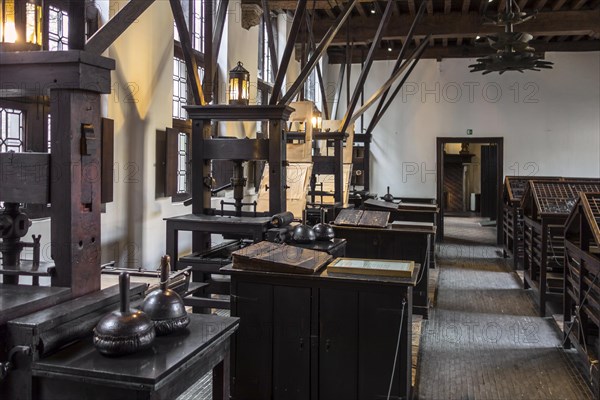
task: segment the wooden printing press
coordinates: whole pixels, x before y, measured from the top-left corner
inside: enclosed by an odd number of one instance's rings
[[[533,289],[537,297],[540,316],[545,316],[546,312],[547,301],[551,299],[559,299],[561,303],[564,292],[564,279],[565,257],[564,225],[576,202],[580,192],[600,192],[600,182],[592,179],[586,181],[565,179],[561,181],[529,181],[523,196],[521,206],[524,216],[524,287]]]
[[[0,84],[2,98],[17,98],[50,110],[53,153],[0,153],[0,201],[5,203],[0,215],[0,224],[3,282],[0,287],[0,397],[14,400],[76,398],[96,399],[145,398],[174,398],[207,372],[213,370],[215,397],[229,398],[229,338],[237,327],[238,319],[213,316],[192,316],[190,324],[181,334],[155,339],[150,350],[112,359],[98,353],[92,343],[92,330],[106,313],[117,311],[125,293],[133,306],[139,305],[146,291],[146,285],[128,285],[119,291],[116,286],[100,291],[100,222],[101,196],[105,194],[100,179],[87,179],[89,170],[101,167],[101,140],[100,95],[110,93],[110,71],[116,67],[113,60],[80,50],[55,52],[30,52],[2,53],[0,60]],[[21,204],[51,204],[52,263],[40,262],[38,236],[30,243],[23,242],[31,225],[27,215],[20,210]],[[33,247],[34,258],[30,261],[20,260],[24,247]],[[40,281],[50,279],[51,286],[40,286]],[[25,277],[31,277],[32,285],[25,284]]]
[[[579,198],[565,224],[565,263],[564,276],[565,288],[563,308],[564,314],[564,327],[565,347],[575,346],[589,367],[590,378],[595,397],[600,397],[600,369],[598,363],[600,359],[599,334],[600,328],[600,193],[580,193]]]

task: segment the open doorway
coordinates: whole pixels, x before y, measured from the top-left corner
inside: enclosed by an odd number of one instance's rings
[[[476,138],[438,137],[436,146],[437,160],[437,200],[440,210],[439,222],[437,232],[437,241],[443,241],[444,235],[444,216],[471,217],[482,217],[490,225],[496,225],[496,243],[501,245],[502,235],[502,206],[500,200],[500,195],[502,191],[503,169],[503,138],[492,137],[486,138]]]

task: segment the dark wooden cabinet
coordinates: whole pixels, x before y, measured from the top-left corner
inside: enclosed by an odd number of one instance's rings
[[[240,329],[236,332],[232,350],[232,400],[291,400],[300,399],[339,400],[385,399],[392,378],[392,399],[408,399],[411,393],[411,343],[412,291],[419,268],[412,279],[328,275],[326,271],[310,276],[267,272],[235,270],[229,266],[223,269],[232,277],[232,315],[240,317]],[[392,374],[399,335],[400,342],[393,379]]]

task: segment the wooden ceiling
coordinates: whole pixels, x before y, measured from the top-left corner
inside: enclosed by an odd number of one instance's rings
[[[475,44],[476,37],[501,32],[501,27],[483,24],[482,15],[487,3],[486,15],[492,17],[505,9],[507,0],[456,0],[427,0],[425,14],[416,29],[410,48],[415,48],[427,34],[431,34],[430,42],[422,58],[459,58],[483,56],[495,52],[488,45]],[[531,33],[534,37],[530,43],[539,54],[549,51],[600,51],[600,0],[516,0],[520,10],[529,13],[539,10],[536,18],[516,26],[514,31]],[[328,50],[330,63],[344,63],[351,58],[354,64],[364,61],[386,6],[386,1],[374,1],[360,0],[349,20],[340,30]],[[417,0],[396,0],[393,5],[391,18],[375,54],[377,60],[395,60],[401,47],[420,4]],[[315,40],[319,41],[340,13],[345,2],[338,0],[308,0],[307,10],[313,15],[313,29]],[[298,2],[286,0],[268,0],[271,11],[293,13]],[[261,0],[241,0],[246,4],[261,4]],[[299,34],[298,42],[305,41],[307,35]]]

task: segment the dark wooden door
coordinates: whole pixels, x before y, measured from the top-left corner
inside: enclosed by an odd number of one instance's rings
[[[333,289],[320,289],[319,310],[320,316],[319,345],[319,400],[335,400],[339,399],[350,400],[357,400],[357,379],[358,315],[357,311],[358,303],[358,293],[354,291]]]
[[[481,212],[481,216],[495,220],[497,215],[498,195],[497,190],[498,158],[498,149],[496,145],[481,145],[481,198],[480,202]]]
[[[274,303],[273,308],[274,323],[273,344],[273,400],[298,400],[310,398],[310,332],[311,290],[307,287],[275,286],[273,294]]]
[[[359,334],[358,383],[359,399],[386,399],[390,383],[392,382],[391,399],[409,399],[411,383],[411,372],[410,365],[404,365],[401,360],[411,359],[411,330],[407,323],[412,319],[412,302],[410,297],[404,307],[404,314],[402,318],[402,299],[406,296],[401,293],[360,292],[358,313],[360,317],[359,326]],[[403,331],[409,337],[401,337],[394,375],[391,376],[395,358],[401,319],[402,319]]]
[[[232,297],[235,296],[234,315],[240,317],[240,326],[235,335],[234,350],[237,354],[232,367],[232,398],[240,400],[253,399],[270,399],[272,395],[272,362],[273,316],[271,312],[264,311],[273,309],[273,289],[272,285],[241,282],[232,287]]]

